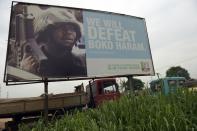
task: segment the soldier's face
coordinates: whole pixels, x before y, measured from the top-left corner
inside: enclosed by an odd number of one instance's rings
[[[72,50],[73,47],[76,41],[76,37],[77,35],[75,30],[73,26],[74,25],[65,24],[67,25],[62,25],[57,27],[53,33],[53,38],[55,42],[55,44],[58,44],[64,47],[68,50]]]

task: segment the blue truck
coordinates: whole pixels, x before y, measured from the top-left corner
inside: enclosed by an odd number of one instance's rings
[[[152,93],[155,94],[156,92],[160,92],[165,95],[166,95],[170,93],[176,92],[177,89],[180,88],[184,87],[184,84],[186,81],[185,77],[164,77],[166,78],[162,78],[155,80],[151,81],[150,84],[150,88]]]

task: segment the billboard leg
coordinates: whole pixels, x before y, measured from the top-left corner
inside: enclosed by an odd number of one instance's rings
[[[47,126],[48,122],[48,80],[46,77],[44,80],[44,93],[45,91],[44,95],[45,93],[44,97],[45,95],[44,106],[44,121]]]
[[[90,93],[90,106],[91,108],[95,108],[96,105],[95,104],[94,97],[93,96],[92,85],[91,81],[89,81]],[[94,82],[94,79],[93,80]]]
[[[133,92],[134,91],[134,87],[133,76],[131,75],[126,77],[128,78],[128,89]]]

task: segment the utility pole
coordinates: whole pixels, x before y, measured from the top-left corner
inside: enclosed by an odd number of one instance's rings
[[[156,73],[156,74],[158,78],[159,79],[160,79],[159,75],[160,77],[160,73]]]
[[[7,90],[7,99],[9,96],[9,92]]]
[[[1,97],[1,84],[0,86],[0,99]]]

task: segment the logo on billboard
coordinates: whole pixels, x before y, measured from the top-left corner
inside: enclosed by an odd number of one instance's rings
[[[143,72],[149,72],[150,71],[150,67],[149,62],[146,62],[142,61],[141,64],[141,68]]]

